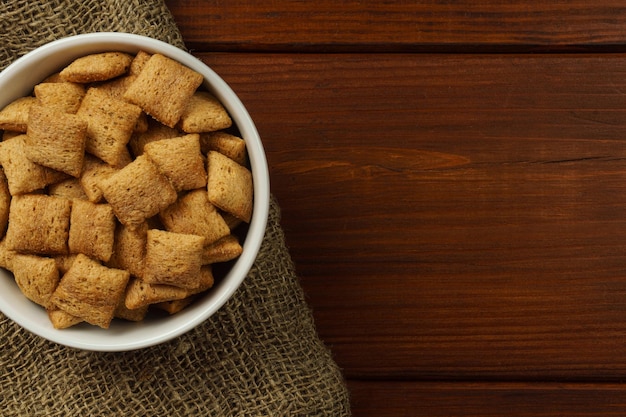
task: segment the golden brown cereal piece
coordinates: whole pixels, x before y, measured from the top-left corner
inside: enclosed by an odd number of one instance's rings
[[[132,228],[137,227],[147,219],[157,214],[175,201],[177,197],[176,191],[167,178],[161,174],[157,168],[146,156],[142,155],[120,170],[101,181],[101,187],[104,197],[108,201],[120,222]]]
[[[200,278],[198,287],[190,290],[185,298],[178,299],[156,303],[154,305],[156,307],[166,311],[170,314],[174,314],[182,310],[196,300],[198,295],[214,286],[214,277],[212,272],[212,268],[209,264],[201,268]]]
[[[83,320],[79,317],[74,316],[62,310],[55,306],[52,306],[47,309],[47,313],[50,321],[55,329],[65,329],[73,326],[83,322]]]
[[[190,69],[175,61],[160,54],[153,54],[145,64],[135,80],[129,87],[124,96],[126,100],[139,106],[148,114],[167,126],[175,127],[184,111],[190,98],[203,81],[202,75]]]
[[[104,328],[108,328],[120,299],[124,296],[125,289],[129,280],[129,272],[123,270],[108,268],[82,254],[78,254],[69,271],[64,274],[50,300],[52,304],[72,315],[81,318],[89,323]]]
[[[160,302],[168,301],[185,298],[189,295],[188,291],[185,289],[169,285],[151,284],[146,283],[138,278],[132,278],[127,288],[125,298],[125,306],[130,309],[136,309]]]
[[[0,143],[0,163],[3,168],[8,181],[8,185],[11,195],[16,195],[23,194],[42,189],[47,185],[60,181],[67,178],[67,174],[52,169],[32,162],[26,155],[24,142],[27,135],[21,135]]]
[[[54,258],[57,268],[61,274],[65,274],[70,268],[76,258],[77,254],[69,254],[65,255],[59,255],[54,257]]]
[[[158,141],[164,139],[179,137],[181,133],[176,129],[168,127],[149,117],[147,130],[144,132],[137,132],[132,135],[129,144],[133,154],[136,157],[143,154],[145,145],[148,143]]]
[[[70,178],[54,184],[52,184],[48,187],[48,195],[66,198],[72,200],[78,199],[79,200],[87,200],[88,198],[82,187],[78,178]]]
[[[173,185],[176,190],[179,191],[201,188],[206,186],[206,173],[204,161],[200,149],[199,138],[198,134],[185,135],[185,136],[157,141],[146,144],[144,149],[145,153],[157,167],[161,173],[167,177]]]
[[[85,56],[78,58],[62,70],[60,73],[61,78],[67,81],[79,83],[89,83],[98,81],[102,81],[114,78],[127,72],[130,66],[133,57],[128,54],[120,52],[105,52]]]
[[[232,121],[226,110],[219,100],[209,93],[205,91],[196,91],[192,97],[190,98],[180,119],[179,126],[184,132],[191,133],[211,132],[228,128],[232,125]]]
[[[34,105],[37,101],[35,97],[28,96],[17,99],[6,106],[0,111],[0,130],[5,130],[25,133],[27,128],[28,118],[30,107]]]
[[[161,212],[159,217],[167,230],[175,233],[192,234],[204,237],[206,246],[229,234],[230,230],[228,226],[213,204],[208,201],[208,194],[205,188],[191,191],[184,195],[180,196],[176,202]]]
[[[203,257],[203,265],[229,261],[236,258],[241,255],[243,249],[235,235],[230,234],[209,245],[204,248]]]
[[[5,235],[8,222],[9,213],[11,198],[10,192],[9,192],[7,179],[2,169],[0,169],[0,239],[3,239]]]
[[[81,253],[98,260],[105,262],[109,261],[113,251],[116,223],[114,214],[112,208],[107,204],[97,204],[87,201],[77,200],[72,203],[70,222],[69,239],[68,244],[70,253],[75,254]]]
[[[34,87],[34,93],[39,105],[51,108],[61,112],[75,114],[79,108],[85,93],[85,89],[83,85],[69,82],[55,83],[48,82],[39,84]]]
[[[82,169],[88,125],[86,121],[74,115],[61,112],[41,106],[32,106],[30,113],[24,149],[27,157],[37,164],[63,172],[74,177],[79,177]]]
[[[101,181],[101,187],[104,197],[112,207],[120,222],[134,229],[149,218],[154,216],[178,199],[176,191],[166,177],[161,174],[156,167],[146,156],[142,155],[120,170]]]
[[[98,157],[109,164],[118,167],[128,155],[127,144],[133,132],[141,113],[141,109],[135,105],[111,98],[104,92],[96,88],[91,88],[87,92],[76,115],[88,121],[86,151]]]
[[[13,260],[13,265],[15,281],[22,292],[28,299],[44,307],[48,307],[51,295],[55,290],[59,282],[59,272],[56,266],[55,259],[30,255],[23,255],[17,254]]]
[[[250,222],[252,211],[253,185],[251,172],[247,168],[240,165],[231,159],[215,151],[210,151],[207,156],[208,188],[209,200],[212,204],[246,222]]]
[[[79,180],[82,187],[89,201],[96,203],[102,201],[103,195],[100,186],[101,181],[119,170],[118,169],[107,164],[98,158],[89,155],[85,155],[81,176]]]
[[[246,165],[247,159],[247,154],[245,141],[241,138],[231,134],[221,131],[215,131],[217,132],[202,133],[200,136],[200,141],[202,153],[207,155],[210,150],[216,151],[232,159],[241,165]]]
[[[145,65],[151,57],[153,55],[145,51],[140,50],[135,56],[131,64],[129,72],[130,75],[138,75],[143,69]]]
[[[197,288],[200,283],[200,272],[202,264],[202,251],[204,244],[204,237],[195,235],[176,233],[154,229],[150,229],[147,233],[146,253],[144,271],[142,280],[149,284],[164,284],[189,289]]]
[[[143,275],[148,226],[147,221],[133,229],[120,224],[116,226],[113,254],[107,265],[111,267],[128,270],[133,277],[140,277]]]
[[[125,297],[122,297],[114,313],[114,317],[130,321],[136,321],[134,322],[142,321],[148,313],[149,306],[148,305],[135,309],[128,309],[125,304]]]
[[[132,77],[128,76],[109,81],[102,84],[97,87],[91,87],[96,88],[100,91],[106,93],[110,98],[123,101],[123,95],[127,87],[132,81]],[[139,116],[133,130],[133,133],[142,133],[148,131],[148,116],[142,111]]]
[[[47,255],[67,254],[67,242],[69,235],[69,227],[71,203],[68,199],[38,194],[13,196],[10,207],[9,222],[6,237],[8,249],[23,253]]]

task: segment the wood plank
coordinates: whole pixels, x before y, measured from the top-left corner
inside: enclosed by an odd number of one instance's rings
[[[622,384],[572,384],[538,383],[428,383],[404,381],[399,382],[379,381],[352,381],[349,385],[352,397],[352,410],[354,417],[446,417],[450,416],[465,417],[498,417],[502,416],[519,417],[562,416],[576,417],[591,416],[623,416],[626,412],[626,390]]]
[[[242,0],[219,2],[170,0],[166,2],[173,14],[189,47],[201,51],[275,51],[279,50],[298,51],[441,51],[452,50],[465,51],[506,50],[511,46],[533,49],[582,49],[590,47],[616,48],[622,51],[626,40],[626,9],[620,0],[539,2],[527,0],[513,2],[490,0],[478,2],[469,0],[449,1],[429,0],[420,2],[363,0],[336,1],[332,0],[305,1],[257,2]]]
[[[349,378],[379,377],[435,379],[621,379],[626,369],[626,189],[626,55],[500,55],[242,54],[198,54],[236,90],[256,122],[268,153],[273,191],[283,206],[283,223],[289,246],[315,315],[319,331]]]

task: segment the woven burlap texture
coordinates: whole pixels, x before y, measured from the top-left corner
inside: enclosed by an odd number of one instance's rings
[[[319,339],[286,245],[280,223],[280,208],[272,197],[267,230],[258,258],[245,281],[230,301],[205,323],[184,335],[167,343],[142,350],[118,353],[98,353],[67,348],[34,336],[0,314],[0,414],[4,416],[77,416],[105,415],[144,416],[350,416],[348,393],[342,376],[329,351]],[[70,35],[98,31],[113,31],[135,33],[153,37],[184,48],[182,38],[169,11],[162,1],[109,0],[55,1],[4,1],[0,3],[0,70],[25,53],[49,41]]]

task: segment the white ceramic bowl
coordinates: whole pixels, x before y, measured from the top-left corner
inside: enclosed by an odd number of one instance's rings
[[[200,324],[213,314],[232,296],[246,276],[255,260],[264,235],[269,208],[269,176],[264,150],[256,128],[247,111],[232,89],[213,71],[195,57],[180,49],[164,42],[137,35],[118,33],[92,33],[65,38],[51,42],[21,57],[0,73],[0,109],[17,98],[31,93],[33,86],[49,75],[59,70],[76,58],[87,54],[108,51],[123,51],[133,53],[142,50],[152,53],[161,53],[204,75],[204,86],[220,100],[229,112],[241,135],[245,139],[250,160],[254,186],[253,214],[243,246],[243,252],[223,279],[203,297],[181,312],[167,317],[151,318],[139,323],[114,320],[109,329],[83,324],[65,330],[57,330],[52,327],[44,309],[25,298],[16,285],[11,274],[0,268],[0,311],[27,330],[53,342],[76,348],[97,351],[124,351],[148,347],[167,341],[188,331]]]

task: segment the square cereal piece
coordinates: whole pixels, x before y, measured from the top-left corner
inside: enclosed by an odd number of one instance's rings
[[[129,69],[133,57],[127,53],[117,52],[106,52],[87,55],[76,59],[60,72],[60,77],[64,80],[79,83],[89,83],[111,79],[126,73]]]
[[[147,221],[135,228],[130,228],[118,223],[116,229],[115,233],[113,253],[108,263],[110,267],[128,270],[133,277],[140,277],[143,275],[148,226]]]
[[[27,157],[25,149],[25,143],[26,135],[22,134],[11,139],[0,143],[0,163],[7,178],[9,190],[12,196],[28,193],[42,189],[46,186],[60,181],[67,178],[67,174],[52,169],[33,162]]]
[[[75,200],[72,205],[70,220],[70,224],[68,245],[70,254],[77,254],[81,253],[98,260],[105,262],[109,261],[113,251],[116,223],[114,214],[112,208],[107,204],[97,204],[81,200]]]
[[[45,107],[52,108],[60,112],[66,113],[75,114],[79,108],[85,93],[85,89],[83,85],[69,82],[61,83],[40,83],[34,87],[34,93],[38,104]]]
[[[78,178],[69,178],[62,181],[48,186],[48,195],[66,198],[72,200],[78,199],[79,200],[88,200],[88,198],[82,187]]]
[[[195,235],[175,233],[156,229],[152,229],[147,232],[146,254],[144,270],[142,280],[149,284],[165,284],[187,289],[192,289],[198,287],[200,280],[200,272],[202,264],[202,251],[204,244],[204,237]]]
[[[86,151],[94,155],[113,166],[119,166],[129,154],[126,146],[130,139],[141,113],[141,109],[132,104],[112,98],[106,93],[96,88],[90,88],[87,92],[76,115],[88,122],[86,147]]]
[[[231,159],[215,151],[210,151],[207,156],[208,188],[209,201],[216,206],[223,210],[248,223],[250,222],[252,211],[253,185],[251,172],[247,168],[240,165]]]
[[[128,272],[123,270],[108,268],[82,254],[79,254],[68,271],[61,279],[50,300],[52,304],[72,315],[81,318],[91,324],[104,328],[108,328],[113,317],[117,306],[123,296],[130,277]]]
[[[28,118],[30,107],[36,104],[37,101],[35,97],[28,96],[19,98],[5,106],[0,112],[0,130],[5,130],[25,133],[27,128]]]
[[[129,72],[130,75],[138,75],[143,69],[145,65],[151,57],[153,55],[145,51],[141,50],[138,51],[133,60],[130,67]]]
[[[178,125],[181,130],[188,133],[196,133],[216,131],[228,128],[232,125],[232,120],[224,107],[217,98],[205,91],[197,91],[189,100],[181,117]]]
[[[33,162],[65,173],[74,177],[79,177],[82,169],[88,125],[86,121],[74,115],[60,112],[51,108],[40,106],[33,106],[30,110],[27,132],[24,149],[27,157]]]
[[[159,54],[153,54],[145,64],[136,79],[129,87],[124,95],[126,100],[139,106],[148,114],[165,125],[171,127],[175,127],[184,111],[188,101],[203,81],[202,75],[169,58]]]
[[[51,306],[47,311],[48,317],[54,328],[59,330],[68,328],[83,322],[83,320],[79,317],[74,316],[62,310],[55,306]]]
[[[209,203],[208,194],[205,188],[191,191],[184,195],[180,196],[176,202],[164,210],[159,214],[159,218],[167,230],[172,232],[197,235],[205,238],[205,245],[208,245],[231,233],[230,229],[213,204]]]
[[[69,226],[71,207],[71,203],[68,199],[38,194],[31,194],[27,195],[14,196],[11,202],[9,216],[9,224],[6,236],[8,249],[23,253],[47,255],[53,256],[67,253],[67,243],[69,235]]]
[[[167,177],[172,183],[175,189],[179,191],[201,188],[206,186],[206,173],[204,161],[201,153],[198,133],[185,136],[157,141],[146,144],[144,148],[145,153],[157,167],[161,173]]]
[[[176,201],[177,197],[176,191],[167,178],[160,173],[157,168],[146,156],[142,155],[120,170],[101,181],[101,187],[104,197],[111,206],[120,222],[134,229],[149,218],[155,215]]]
[[[200,141],[202,153],[206,155],[211,150],[216,151],[232,159],[241,165],[246,165],[247,161],[247,153],[245,141],[240,137],[221,131],[202,133],[200,136]]]
[[[152,118],[148,118],[148,125],[145,132],[140,132],[136,131],[131,137],[129,142],[129,146],[134,156],[137,157],[143,154],[145,145],[149,143],[165,139],[180,137],[180,133],[177,129],[166,126]]]
[[[138,278],[133,278],[128,285],[125,295],[125,306],[129,309],[136,309],[160,302],[182,299],[189,295],[188,291],[182,288],[169,285],[153,284],[149,284]]]
[[[209,245],[205,246],[203,253],[203,261],[202,259],[203,265],[230,261],[241,255],[243,249],[235,235],[230,234]]]
[[[13,260],[13,265],[15,281],[23,294],[30,300],[44,307],[48,307],[51,296],[55,290],[59,282],[59,272],[56,266],[54,259],[50,258],[31,255],[16,255]]]
[[[101,181],[119,170],[116,168],[107,164],[98,158],[89,155],[85,155],[81,176],[79,180],[82,187],[89,201],[96,203],[102,201],[103,195],[100,186]]]

